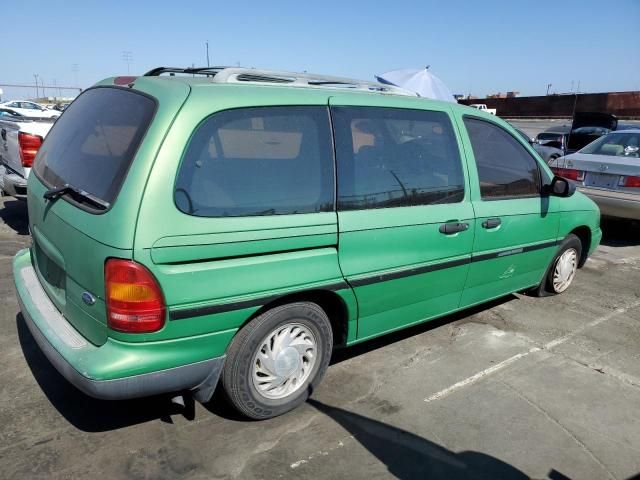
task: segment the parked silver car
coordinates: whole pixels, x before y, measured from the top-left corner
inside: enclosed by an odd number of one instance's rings
[[[602,215],[606,216],[640,220],[640,129],[631,129],[612,132],[599,138],[577,152],[551,161],[549,165],[555,173],[575,182],[579,190],[586,194],[599,205]]]
[[[514,126],[518,134],[533,147],[536,152],[542,157],[544,161],[548,164],[553,160],[563,155],[564,153],[563,133],[555,133],[547,134],[547,132],[540,133],[537,138],[531,137],[524,131]],[[552,141],[546,137],[542,137],[547,141],[542,141],[540,137],[546,135],[553,135],[553,141]],[[556,145],[562,145],[562,147]]]

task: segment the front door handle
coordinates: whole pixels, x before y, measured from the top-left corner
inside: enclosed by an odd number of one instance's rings
[[[500,218],[491,218],[482,222],[482,227],[486,229],[489,229],[497,227],[502,224]]]
[[[443,234],[448,235],[454,234],[459,232],[466,231],[469,227],[469,223],[453,222],[450,223],[446,223],[439,226],[439,232]]]

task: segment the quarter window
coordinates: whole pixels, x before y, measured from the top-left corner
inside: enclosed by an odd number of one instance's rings
[[[540,172],[537,162],[527,150],[510,134],[498,126],[487,121],[466,117],[464,121],[471,143],[477,167],[480,184],[480,191],[482,199],[493,199],[535,196],[540,194]]]
[[[220,217],[309,213],[333,210],[334,173],[328,112],[325,107],[261,107],[224,111],[209,117],[197,130],[190,142],[183,159],[177,178],[174,196],[176,205],[181,211],[195,216]]]
[[[464,177],[455,135],[448,116],[445,112],[373,107],[334,107],[331,112],[334,122],[338,176],[338,209],[343,210],[353,210],[438,204],[460,202],[464,196]]]

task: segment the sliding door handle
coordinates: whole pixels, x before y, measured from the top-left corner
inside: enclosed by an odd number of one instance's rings
[[[439,230],[440,233],[447,235],[455,234],[456,233],[466,231],[469,227],[469,223],[451,222],[452,223],[447,223],[440,225]]]
[[[491,218],[482,222],[482,227],[486,229],[489,229],[497,227],[502,224],[500,218]]]

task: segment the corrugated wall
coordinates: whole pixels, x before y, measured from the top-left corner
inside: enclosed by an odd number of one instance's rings
[[[496,108],[499,116],[504,117],[571,117],[576,103],[576,111],[590,111],[611,113],[621,118],[640,118],[640,91],[633,92],[620,92],[585,94],[573,95],[555,95],[531,97],[499,98],[476,99],[468,100],[460,100],[462,104],[484,103],[490,108]]]

